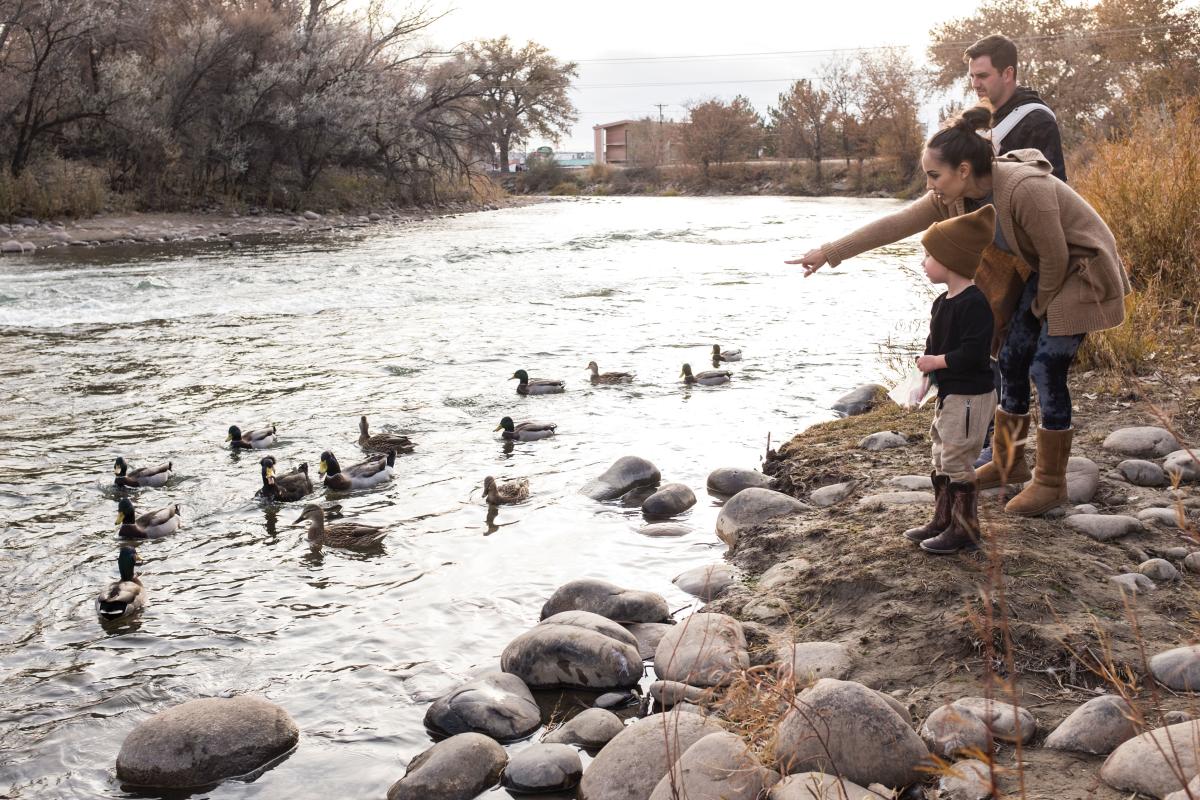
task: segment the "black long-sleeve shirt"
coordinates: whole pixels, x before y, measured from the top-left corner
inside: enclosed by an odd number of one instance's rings
[[[983,394],[996,388],[990,363],[990,350],[993,332],[993,315],[987,299],[978,287],[971,285],[951,299],[944,292],[933,302],[930,327],[925,350],[925,355],[945,355],[947,368],[935,371],[939,399],[951,394],[968,395]]]
[[[1051,173],[1063,181],[1067,181],[1060,131],[1056,119],[1041,110],[1035,110],[1026,115],[1001,142],[998,156],[1017,149],[1031,148],[1040,150],[1053,168]],[[1034,90],[1018,86],[1013,96],[992,114],[993,128],[1019,106],[1034,103],[1047,105]]]

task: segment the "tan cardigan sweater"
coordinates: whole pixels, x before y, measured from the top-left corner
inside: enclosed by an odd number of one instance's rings
[[[1131,292],[1130,282],[1118,254],[1114,236],[1098,213],[1066,184],[1051,175],[1051,166],[1036,149],[1016,150],[998,158],[993,165],[993,200],[1005,240],[1018,256],[1038,273],[1038,292],[1032,310],[1036,317],[1048,320],[1050,335],[1073,335],[1117,327],[1124,319],[1124,297]],[[931,192],[905,208],[877,220],[821,248],[833,268],[848,258],[921,232],[935,222],[966,213],[961,200],[952,207],[946,206]]]

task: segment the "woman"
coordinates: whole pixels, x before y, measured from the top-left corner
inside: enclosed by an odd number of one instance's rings
[[[976,471],[979,490],[1033,480],[1005,506],[1007,512],[1029,516],[1042,514],[1067,500],[1065,473],[1072,443],[1071,401],[1067,383],[1068,370],[1086,333],[1119,326],[1124,318],[1124,297],[1132,291],[1110,229],[1084,199],[1051,174],[1052,167],[1037,150],[1016,150],[996,159],[990,143],[975,131],[988,127],[990,111],[974,107],[931,138],[921,158],[929,193],[910,205],[787,263],[804,265],[806,277],[827,263],[832,267],[853,256],[924,231],[935,222],[968,213],[990,203],[996,206],[997,224],[993,247],[1016,257],[1033,272],[1012,293],[999,293],[984,280],[978,281],[995,309],[997,331],[1004,331],[998,357],[1002,379],[1000,403],[996,410],[993,460]],[[1030,378],[1038,390],[1041,423],[1037,430],[1036,464],[1032,476],[1023,457],[1030,422]]]

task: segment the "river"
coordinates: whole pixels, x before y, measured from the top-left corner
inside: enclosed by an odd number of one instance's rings
[[[200,795],[213,798],[381,797],[410,758],[431,744],[421,720],[431,700],[497,660],[505,644],[535,623],[542,603],[562,582],[588,576],[664,594],[673,610],[694,604],[670,583],[684,569],[720,560],[724,548],[712,531],[719,505],[704,490],[706,474],[717,466],[757,467],[765,447],[831,415],[830,402],[855,385],[883,376],[879,344],[920,339],[932,294],[920,271],[917,242],[902,243],[809,278],[781,261],[898,205],[887,200],[754,198],[600,198],[551,203],[301,239],[89,250],[75,247],[0,260],[0,568],[8,586],[0,643],[0,797],[126,798],[113,768],[123,738],[150,715],[187,699],[231,692],[260,694],[285,707],[303,731],[295,753],[253,782],[227,782]],[[276,423],[281,441],[271,452],[285,470],[330,448],[344,464],[358,460],[357,419],[367,413],[374,431],[404,431],[418,443],[415,453],[399,457],[394,482],[339,498],[346,513],[391,527],[384,549],[373,555],[307,547],[297,503],[274,508],[256,502],[260,455],[229,452],[225,429]],[[117,574],[112,463],[119,455],[135,466],[172,460],[177,477],[165,487],[132,494],[138,513],[174,502],[183,506],[183,529],[138,547],[151,604],[130,622],[103,627],[94,615],[94,595]],[[700,500],[685,518],[695,532],[679,538],[643,537],[639,509],[591,502],[576,490],[624,453],[650,458],[666,480],[688,483]],[[685,388],[678,379],[683,362],[705,370],[713,343],[745,352],[728,386]],[[479,487],[485,475],[530,478],[532,498],[489,519]],[[503,415],[557,422],[556,438],[505,447],[493,430]],[[509,377],[518,369],[568,382],[565,394],[519,398]],[[637,373],[629,386],[590,386],[585,365]]]

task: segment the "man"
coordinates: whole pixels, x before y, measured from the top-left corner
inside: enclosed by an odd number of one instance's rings
[[[1053,175],[1066,182],[1066,173],[1059,128],[1054,114],[1034,90],[1017,85],[1017,47],[1011,40],[995,33],[977,41],[964,52],[963,61],[967,63],[972,87],[981,102],[985,101],[993,108],[992,127],[993,145],[998,155],[1019,149],[1031,148],[1040,150],[1053,167]]]

